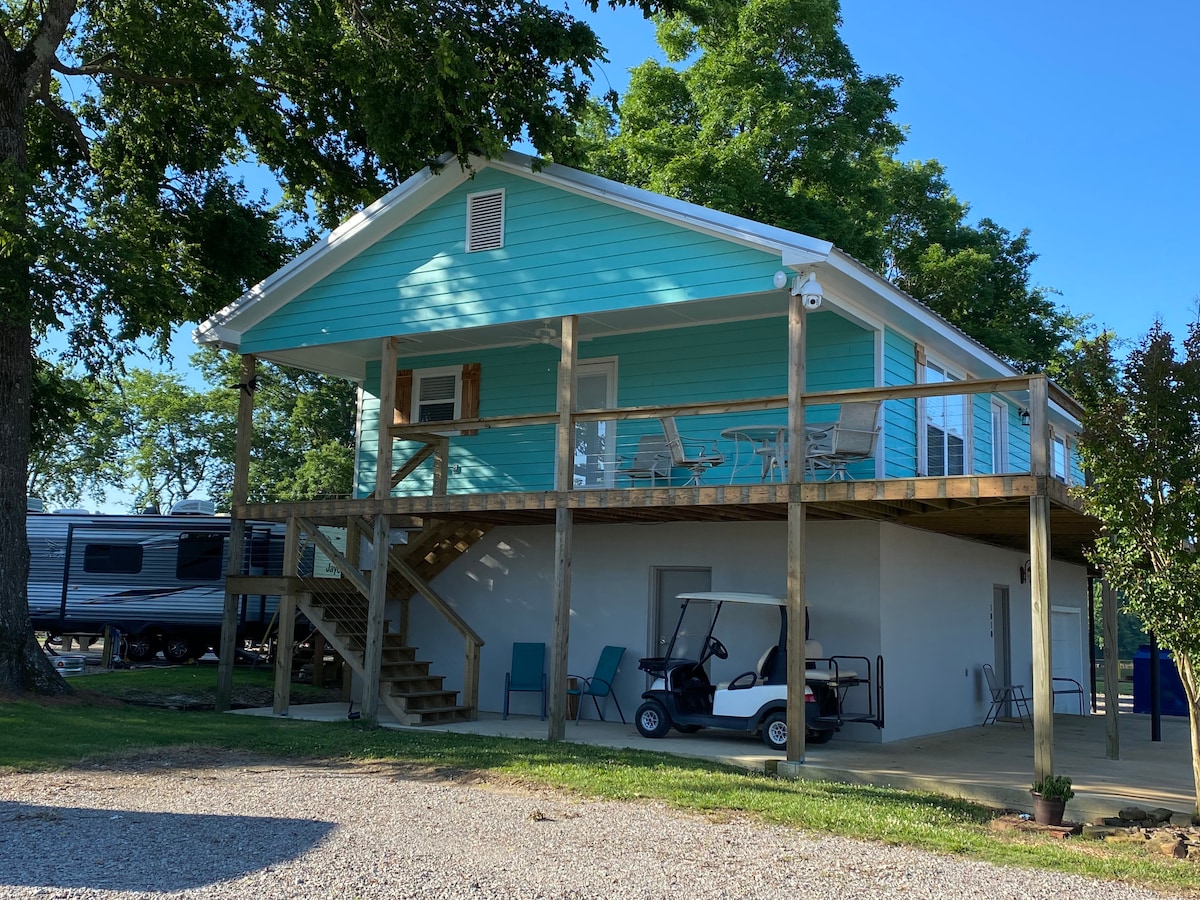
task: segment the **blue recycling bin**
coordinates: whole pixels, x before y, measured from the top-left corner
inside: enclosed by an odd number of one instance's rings
[[[1159,680],[1161,703],[1161,715],[1182,716],[1189,716],[1186,697],[1179,674],[1172,658],[1166,651],[1159,650]],[[1141,645],[1133,656],[1133,712],[1150,714],[1151,708],[1150,677],[1151,673],[1150,650],[1149,645]]]

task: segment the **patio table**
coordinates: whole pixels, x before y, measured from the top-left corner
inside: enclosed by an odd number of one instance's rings
[[[748,468],[753,463],[739,464],[742,443],[749,445],[749,452],[761,460],[760,482],[772,481],[777,468],[782,475],[782,463],[787,463],[787,424],[755,424],[729,427],[720,432],[722,438],[733,440],[735,444],[735,458],[730,483],[734,483],[739,471]],[[805,424],[805,435],[820,433],[832,429],[834,422]]]

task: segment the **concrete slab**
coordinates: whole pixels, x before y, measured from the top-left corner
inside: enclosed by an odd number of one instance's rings
[[[566,741],[711,759],[750,770],[774,772],[790,777],[858,783],[934,792],[1001,808],[1032,812],[1033,730],[1008,721],[884,744],[849,741],[837,734],[829,744],[808,748],[803,764],[788,764],[784,754],[767,749],[756,736],[711,730],[688,736],[675,732],[656,740],[641,737],[632,724],[587,720],[566,725]],[[1187,720],[1175,717],[1162,718],[1162,742],[1152,742],[1149,715],[1121,714],[1120,760],[1106,759],[1104,716],[1055,716],[1054,771],[1071,777],[1076,794],[1067,807],[1067,820],[1093,822],[1115,814],[1121,806],[1164,807],[1176,812],[1176,824],[1186,823],[1196,803]],[[448,732],[537,739],[546,739],[549,725],[535,716],[512,716],[507,720],[486,712],[477,721],[426,727]],[[345,721],[347,703],[292,706],[289,718],[322,721]],[[379,723],[385,727],[404,728],[384,712]],[[270,709],[237,711],[242,714],[271,716]]]

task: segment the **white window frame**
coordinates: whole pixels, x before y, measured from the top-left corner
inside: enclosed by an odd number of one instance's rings
[[[453,420],[461,419],[462,389],[462,366],[447,366],[425,369],[417,369],[413,370],[411,401],[410,407],[411,411],[412,423],[421,425],[421,385],[424,380],[432,378],[443,378],[450,375],[454,376]],[[425,401],[429,403],[446,403],[447,399],[435,401]],[[439,419],[430,421],[431,424],[450,420]]]
[[[1056,433],[1052,427],[1050,433],[1050,461],[1051,475],[1065,484],[1071,485],[1070,441],[1067,435]]]
[[[578,404],[578,379],[582,376],[603,374],[607,378],[605,408],[616,408],[618,358],[614,356],[581,360],[577,361],[574,373],[575,383],[573,395],[576,399],[576,411],[584,411]],[[601,462],[604,474],[602,483],[590,485],[576,485],[574,467],[572,474],[572,486],[584,489],[610,488],[614,486],[617,464],[617,420],[606,420],[601,423],[605,426],[605,449]]]
[[[1005,401],[993,398],[990,405],[991,410],[992,432],[991,446],[992,450],[992,474],[1003,474],[1008,472],[1010,467],[1009,446],[1009,420],[1010,406]]]
[[[918,406],[918,454],[921,473],[926,476],[933,475],[937,477],[954,477],[972,474],[974,468],[972,431],[973,407],[970,394],[950,395],[939,398],[920,398]],[[952,474],[947,471],[936,473],[929,473],[928,410],[930,400],[944,399],[948,401],[958,396],[962,404],[963,440],[962,472]],[[918,369],[922,383],[930,383],[927,378],[927,374],[931,368],[941,373],[947,381],[959,381],[967,379],[965,373],[954,369],[933,355],[927,355],[923,364],[919,365]],[[948,464],[948,453],[945,460]]]

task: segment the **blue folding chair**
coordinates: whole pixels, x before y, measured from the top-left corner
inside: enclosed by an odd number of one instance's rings
[[[509,713],[509,698],[511,692],[535,692],[541,694],[541,719],[545,720],[547,712],[547,681],[545,671],[545,643],[518,643],[513,643],[513,649],[511,669],[505,676],[505,690],[503,718],[507,720]]]
[[[567,695],[576,695],[579,699],[576,717],[577,725],[580,719],[583,706],[582,699],[585,695],[591,697],[601,721],[605,720],[598,699],[612,697],[623,724],[625,720],[619,702],[612,688],[620,661],[625,651],[625,647],[606,646],[601,653],[594,674],[589,678],[581,676],[568,676],[576,679],[579,686],[567,689]]]

